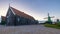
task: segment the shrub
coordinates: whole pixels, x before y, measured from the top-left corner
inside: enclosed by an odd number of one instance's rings
[[[7,22],[3,21],[2,20],[1,25],[5,25],[6,23]]]
[[[60,26],[60,22],[56,24],[58,25],[59,26]]]
[[[45,24],[52,24],[52,22],[46,21]]]

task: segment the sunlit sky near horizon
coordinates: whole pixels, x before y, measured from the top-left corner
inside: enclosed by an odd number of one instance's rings
[[[50,13],[50,16],[55,16],[55,18],[53,19],[55,19],[59,18],[60,20],[60,0],[0,0],[0,16],[3,15],[1,16],[6,16],[7,10],[8,12],[9,4],[10,2],[10,6],[11,6],[19,10],[28,14],[32,16],[37,20],[45,20],[43,18],[47,17],[47,13]]]

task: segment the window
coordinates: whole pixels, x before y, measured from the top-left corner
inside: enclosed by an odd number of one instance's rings
[[[8,15],[7,18],[9,17]]]
[[[11,14],[10,13],[10,11],[7,16],[8,19]]]
[[[20,19],[18,17],[18,23]]]

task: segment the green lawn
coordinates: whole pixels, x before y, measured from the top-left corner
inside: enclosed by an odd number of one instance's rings
[[[49,27],[53,28],[60,29],[60,26],[59,25],[51,24],[45,24],[44,23],[45,27]]]

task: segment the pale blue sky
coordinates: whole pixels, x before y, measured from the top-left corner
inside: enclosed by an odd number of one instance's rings
[[[9,6],[9,2],[11,6],[17,9],[30,15],[34,17],[35,19],[40,20],[45,20],[42,18],[47,17],[47,13],[50,13],[51,16],[55,16],[55,19],[58,18],[60,19],[60,0],[0,0],[0,17],[1,15],[5,16],[7,12]]]

